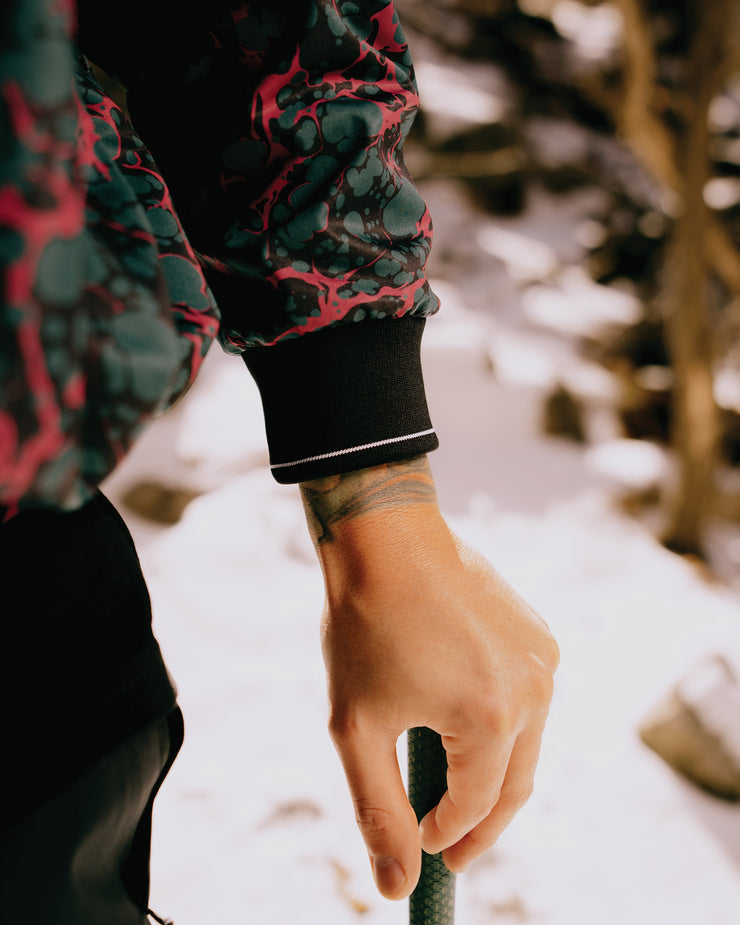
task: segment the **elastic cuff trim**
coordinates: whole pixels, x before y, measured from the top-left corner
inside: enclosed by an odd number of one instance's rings
[[[270,464],[271,470],[286,468],[323,460],[331,458],[369,450],[378,447],[410,440],[425,436],[431,435],[435,433],[434,428],[429,429],[414,433],[371,442],[365,444],[316,455],[288,462]]]
[[[399,319],[378,319],[339,325],[286,340],[269,347],[253,347],[242,355],[260,390],[264,411],[272,476],[280,483],[297,483],[422,455],[439,446],[426,403],[421,365],[420,349],[424,318],[406,317]]]

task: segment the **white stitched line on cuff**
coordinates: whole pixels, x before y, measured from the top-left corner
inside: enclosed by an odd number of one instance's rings
[[[270,468],[274,469],[290,467],[352,453],[394,443],[401,442],[435,433],[434,427],[423,431],[407,435],[389,438],[357,446],[308,457],[290,462],[270,464]]]

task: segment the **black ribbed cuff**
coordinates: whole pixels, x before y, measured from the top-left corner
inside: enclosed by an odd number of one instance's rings
[[[295,483],[417,456],[435,450],[439,444],[428,413],[421,366],[420,349],[425,319],[409,317],[344,324],[265,347],[252,347],[242,355],[261,392],[272,473],[279,483]]]

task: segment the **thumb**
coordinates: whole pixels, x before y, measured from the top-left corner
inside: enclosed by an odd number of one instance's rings
[[[385,898],[399,900],[406,898],[416,885],[420,874],[421,854],[418,823],[407,797],[399,767],[396,752],[396,740],[390,734],[343,735],[333,731],[332,736],[344,768],[355,811],[355,817],[369,855],[376,886]]]

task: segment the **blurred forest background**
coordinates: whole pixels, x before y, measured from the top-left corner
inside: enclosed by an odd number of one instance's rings
[[[473,207],[489,215],[510,217],[523,213],[534,187],[564,199],[588,187],[601,189],[600,205],[578,229],[582,266],[594,282],[632,296],[639,306],[638,317],[605,325],[579,339],[578,350],[602,367],[615,381],[614,412],[623,436],[665,448],[673,464],[662,484],[622,499],[625,507],[638,516],[653,512],[662,543],[676,552],[704,558],[706,524],[715,519],[740,520],[740,57],[739,0],[398,0],[399,13],[413,50],[419,42],[465,67],[486,69],[488,102],[467,119],[476,87],[446,87],[458,96],[459,119],[437,119],[423,108],[407,147],[407,163],[420,184],[446,177],[462,184]],[[543,418],[548,433],[588,443],[580,397],[561,385],[547,397]]]

